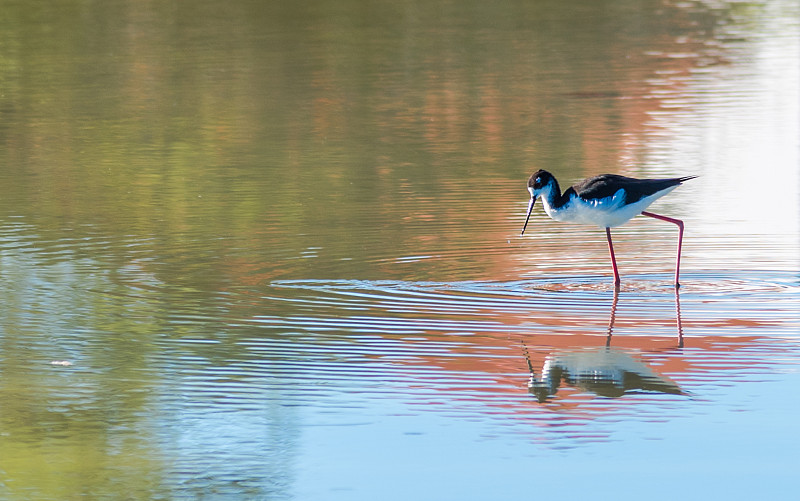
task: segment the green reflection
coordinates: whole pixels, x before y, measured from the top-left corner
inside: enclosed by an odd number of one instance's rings
[[[557,2],[446,3],[404,2],[318,2],[297,6],[252,1],[218,5],[212,3],[62,2],[46,7],[20,2],[10,7],[0,38],[5,47],[2,76],[4,214],[25,216],[43,230],[90,225],[104,233],[146,238],[158,261],[175,256],[164,270],[169,279],[186,279],[195,263],[224,281],[220,269],[232,248],[271,253],[279,263],[268,275],[307,275],[308,267],[285,261],[317,246],[326,265],[311,267],[329,277],[357,271],[378,279],[388,271],[374,258],[394,256],[399,241],[407,254],[427,254],[455,244],[486,211],[499,224],[509,207],[464,206],[462,194],[491,189],[487,181],[509,186],[543,163],[558,176],[573,177],[617,168],[644,152],[628,146],[644,133],[646,112],[660,105],[650,95],[650,78],[722,61],[723,55],[707,43],[727,21],[725,10],[679,9],[659,2],[572,2],[568,9]],[[431,233],[421,240],[415,223],[428,225]],[[192,260],[175,254],[182,248],[193,248]],[[692,57],[665,57],[677,53]]]

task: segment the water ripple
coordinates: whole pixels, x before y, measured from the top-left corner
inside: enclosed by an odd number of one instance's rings
[[[440,282],[341,280],[283,280],[270,283],[266,290],[231,293],[228,300],[235,302],[248,296],[246,303],[261,305],[263,312],[228,323],[245,334],[236,338],[237,360],[221,366],[207,361],[184,378],[185,390],[251,409],[254,398],[280,401],[282,405],[318,406],[329,414],[317,425],[333,425],[353,407],[366,406],[365,399],[399,399],[408,403],[411,414],[437,413],[460,417],[528,422],[544,433],[539,439],[555,448],[569,448],[596,441],[608,441],[614,423],[631,420],[655,423],[684,415],[680,399],[706,401],[735,384],[768,382],[775,373],[795,367],[800,359],[798,340],[786,333],[797,330],[798,320],[793,308],[800,291],[797,274],[788,272],[727,272],[687,273],[679,297],[670,287],[654,283],[652,274],[631,277],[614,304],[612,291],[597,279]],[[766,301],[774,308],[767,316],[762,309]]]

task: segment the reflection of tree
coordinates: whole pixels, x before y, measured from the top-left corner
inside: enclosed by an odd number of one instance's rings
[[[163,317],[148,299],[131,295],[129,290],[115,290],[103,272],[88,276],[79,272],[88,262],[84,260],[53,263],[32,254],[15,257],[4,248],[0,280],[0,310],[3,321],[0,331],[0,430],[0,453],[4,483],[0,483],[0,497],[11,499],[69,499],[87,492],[87,485],[92,485],[92,494],[101,497],[115,497],[122,491],[136,497],[151,497],[154,487],[163,479],[167,461],[153,450],[155,431],[143,416],[152,416],[152,393],[158,391],[160,380],[145,369],[152,363],[152,351],[146,348],[165,327]],[[16,243],[24,242],[25,235],[18,233]],[[50,364],[54,360],[66,360],[70,363]]]
[[[2,133],[5,174],[15,188],[1,198],[6,212],[35,214],[43,229],[97,225],[102,232],[148,238],[155,255],[195,246],[207,250],[209,268],[222,280],[235,269],[220,270],[233,242],[253,249],[284,248],[286,259],[321,241],[336,268],[348,270],[343,258],[373,255],[390,242],[409,241],[422,253],[457,242],[459,232],[437,232],[425,241],[405,217],[424,217],[460,227],[480,217],[475,208],[439,203],[482,185],[487,178],[518,179],[521,165],[548,164],[557,175],[576,166],[586,174],[620,164],[648,126],[648,113],[680,91],[681,77],[693,67],[723,62],[721,52],[710,43],[726,16],[725,9],[680,8],[665,4],[572,3],[569,9],[548,2],[450,5],[388,2],[368,6],[352,1],[289,7],[248,2],[220,9],[202,3],[192,8],[133,2],[86,12],[76,8],[52,13],[24,3],[11,6],[0,36],[6,47],[1,77],[5,123],[15,124]],[[192,275],[176,262],[158,272]],[[385,273],[380,264],[360,262],[377,276]],[[226,262],[247,268],[251,263],[237,257]],[[350,238],[369,231],[369,238]]]
[[[257,498],[268,494],[283,498],[293,479],[292,463],[298,431],[295,410],[279,404],[283,396],[272,374],[252,370],[248,377],[233,378],[224,370],[242,357],[241,346],[213,342],[230,329],[225,314],[229,306],[220,297],[168,285],[145,272],[135,260],[117,270],[99,269],[101,261],[92,260],[61,242],[48,242],[32,228],[21,226],[13,236],[0,236],[0,376],[0,454],[3,480],[0,484],[0,499],[73,499],[91,491],[92,497],[115,499],[126,496],[144,499],[173,497],[176,484],[205,495],[211,486],[219,493],[245,493]],[[36,252],[13,253],[10,249],[36,241]],[[231,393],[220,396],[208,388],[213,385]],[[243,463],[251,467],[243,474]]]

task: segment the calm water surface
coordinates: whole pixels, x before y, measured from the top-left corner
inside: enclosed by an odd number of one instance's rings
[[[120,1],[7,2],[0,31],[0,499],[495,499],[596,496],[620,499],[788,499],[797,493],[800,403],[800,242],[798,154],[798,9],[794,2],[480,2],[310,2],[281,5],[254,1],[149,3]],[[651,209],[686,221],[680,294],[672,289],[675,226],[639,217],[613,233],[624,286],[615,297],[603,230],[554,223],[538,207],[524,239],[519,236],[528,197],[524,181],[535,168],[548,168],[565,184],[606,171],[644,177],[699,174]]]

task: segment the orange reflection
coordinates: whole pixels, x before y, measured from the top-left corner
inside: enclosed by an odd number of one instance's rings
[[[678,385],[668,378],[654,371],[651,367],[622,350],[611,347],[612,336],[618,301],[619,291],[615,288],[610,315],[605,346],[579,349],[555,350],[547,356],[538,376],[525,348],[526,359],[531,376],[528,386],[531,394],[535,395],[539,402],[544,402],[556,395],[562,383],[602,396],[611,397],[619,397],[632,390],[642,390],[673,394],[685,394]],[[683,348],[683,332],[680,312],[679,291],[675,289],[677,337],[677,347]]]
[[[450,349],[451,356],[427,355],[422,347],[427,343],[441,342],[441,332],[432,332],[406,342],[420,345],[419,354],[411,361],[401,362],[406,365],[435,367],[445,372],[466,373],[481,380],[493,380],[495,385],[477,384],[471,386],[465,400],[482,400],[490,406],[500,406],[511,412],[530,413],[532,401],[516,398],[527,390],[548,410],[567,410],[573,417],[580,416],[590,419],[597,415],[597,408],[581,410],[582,405],[598,397],[634,396],[639,392],[688,395],[679,382],[693,380],[692,374],[705,372],[696,355],[697,351],[735,351],[746,348],[758,340],[756,336],[739,336],[734,339],[723,336],[691,336],[689,344],[694,356],[684,356],[685,342],[679,292],[675,291],[675,317],[659,319],[624,319],[624,328],[638,334],[614,336],[613,332],[618,321],[617,314],[618,294],[614,294],[605,335],[581,332],[581,325],[590,326],[589,331],[596,331],[595,319],[554,318],[535,320],[546,326],[562,326],[561,334],[549,328],[545,334],[534,332],[520,337],[500,332],[477,332],[459,339],[459,346]],[[674,336],[645,335],[652,328],[674,322]],[[464,385],[448,387],[437,381],[436,387],[457,395],[464,393]],[[490,352],[510,349],[518,351],[519,357],[502,357]],[[667,374],[680,376],[676,382]],[[502,394],[513,398],[498,398]],[[706,324],[702,321],[692,326]]]

